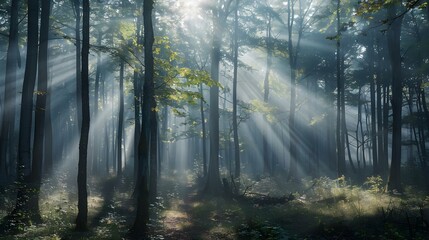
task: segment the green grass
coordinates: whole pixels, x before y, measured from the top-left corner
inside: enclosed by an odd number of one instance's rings
[[[151,239],[281,239],[285,238],[292,239],[427,239],[429,231],[423,223],[419,209],[427,209],[429,205],[429,197],[412,186],[407,186],[404,195],[391,195],[383,192],[384,181],[378,177],[369,178],[363,184],[357,185],[350,184],[345,178],[331,179],[324,177],[317,179],[303,179],[299,181],[289,182],[281,178],[264,178],[257,181],[241,178],[241,190],[255,197],[263,195],[276,196],[294,195],[295,199],[284,204],[268,205],[218,197],[200,196],[195,183],[195,176],[188,174],[187,176],[163,178],[159,185],[159,196],[157,202],[153,204],[150,229]],[[0,239],[119,239],[126,237],[133,220],[134,202],[132,198],[132,184],[126,179],[120,182],[113,179],[106,179],[102,181],[90,181],[89,214],[90,231],[83,233],[73,231],[77,208],[75,189],[64,180],[57,183],[46,182],[42,190],[40,207],[44,223],[26,227],[18,235],[0,236]],[[0,217],[6,216],[14,206],[14,188],[0,192],[0,198],[6,203],[0,207]]]

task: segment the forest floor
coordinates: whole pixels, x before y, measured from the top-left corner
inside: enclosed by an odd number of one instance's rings
[[[170,174],[160,180],[157,201],[151,205],[150,232],[148,239],[274,239],[429,239],[429,197],[409,186],[404,194],[385,194],[381,188],[384,184],[380,178],[370,178],[362,185],[352,185],[344,179],[335,179],[323,178],[288,182],[281,178],[262,178],[257,180],[241,179],[241,197],[224,198],[220,196],[201,196],[197,178],[191,174]],[[0,235],[0,239],[129,239],[128,229],[133,224],[135,204],[132,195],[132,184],[126,179],[109,178],[104,180],[91,180],[89,186],[89,231],[81,233],[73,231],[75,217],[77,213],[76,202],[77,198],[74,178],[64,173],[51,180],[45,182],[41,191],[41,202],[40,207],[44,223],[30,226],[22,226],[20,233],[12,235],[5,234]],[[0,190],[0,200],[5,203],[0,206],[0,218],[4,218],[14,207],[14,188]],[[281,203],[260,200],[269,199],[285,199],[284,196],[294,196]]]

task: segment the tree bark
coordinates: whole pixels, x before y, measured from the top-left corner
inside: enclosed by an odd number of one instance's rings
[[[219,88],[216,84],[210,87],[210,95],[209,126],[210,148],[207,181],[205,188],[206,193],[215,195],[221,193],[222,189],[220,178],[219,167]],[[221,58],[220,47],[221,49],[221,40],[222,40],[220,28],[220,17],[218,11],[221,11],[218,9],[213,11],[213,36],[211,54],[211,79],[217,83],[219,82],[219,66]]]
[[[392,71],[392,101],[391,99],[393,117],[392,130],[393,128],[392,137],[392,157],[390,171],[388,179],[387,190],[393,190],[402,191],[401,180],[401,139],[402,117],[402,76],[400,48],[400,40],[401,32],[402,16],[396,17],[397,6],[393,4],[388,9],[388,17],[391,22],[390,28],[389,28],[387,33],[389,53]]]
[[[144,42],[145,70],[143,90],[142,118],[143,120],[142,129],[139,142],[139,151],[138,181],[136,185],[137,201],[136,217],[131,231],[137,236],[145,236],[147,232],[147,225],[149,221],[149,191],[148,187],[149,175],[148,169],[149,161],[150,135],[151,111],[155,111],[152,108],[152,100],[154,97],[154,64],[153,49],[154,37],[152,17],[153,4],[153,0],[144,0],[143,7],[144,36]]]
[[[48,92],[48,41],[49,29],[50,7],[50,0],[43,0],[42,5],[40,31],[40,36],[38,62],[38,76],[37,93],[35,115],[35,123],[33,147],[31,179],[33,187],[33,193],[30,199],[29,203],[30,209],[31,207],[36,220],[41,221],[39,206],[39,197],[42,175],[43,158],[45,125],[45,119],[46,99]]]
[[[236,3],[234,17],[234,48],[233,65],[234,63],[233,70],[233,97],[232,101],[233,103],[232,122],[233,128],[234,150],[234,154],[235,168],[234,177],[239,179],[240,175],[240,154],[239,139],[238,132],[237,109],[237,93],[238,71],[238,57],[239,51],[238,53],[239,48],[238,41],[238,20],[239,0],[236,0]]]
[[[200,92],[201,96],[200,103],[200,109],[202,125],[202,141],[203,161],[203,176],[206,177],[207,177],[207,145],[206,128],[205,115],[204,108],[203,89],[203,85],[201,82],[200,87]],[[166,129],[166,127],[163,128]]]
[[[336,44],[336,60],[337,96],[337,128],[336,132],[337,144],[337,176],[340,177],[344,175],[346,171],[345,166],[345,152],[344,129],[343,125],[344,121],[342,119],[342,114],[344,105],[343,100],[344,102],[344,80],[341,78],[342,74],[342,70],[341,65],[342,67],[341,38],[341,22],[340,9],[341,7],[340,0],[337,0],[337,7],[336,11],[337,17],[337,34],[336,39],[337,37]]]
[[[374,46],[372,43],[372,35],[370,40],[370,42],[368,45],[368,51],[369,73],[370,95],[371,117],[371,144],[372,148],[371,150],[373,162],[373,175],[378,175],[379,173],[379,167],[377,149],[377,140],[376,117],[376,103],[375,94],[376,90],[375,89],[374,76],[375,72],[374,63]]]
[[[151,110],[151,118],[150,129],[151,133],[150,140],[150,184],[149,188],[150,202],[153,203],[156,201],[157,194],[158,166],[158,125],[157,114],[155,110]],[[155,109],[157,105],[156,102],[155,98],[153,96],[152,101],[152,108]]]
[[[81,0],[73,0],[74,9],[75,13],[76,21],[75,25],[76,51],[76,103],[77,119],[78,125],[78,129],[81,129],[82,123],[82,90],[81,67],[81,38],[80,34],[81,16],[80,6],[81,4]]]
[[[87,190],[87,165],[88,143],[90,124],[89,94],[89,79],[88,75],[89,67],[89,37],[90,7],[89,0],[83,0],[83,6],[82,10],[83,14],[82,45],[82,69],[81,73],[82,87],[81,97],[82,105],[82,123],[80,140],[79,145],[79,152],[78,175],[77,179],[78,187],[78,214],[76,220],[76,230],[81,231],[87,230],[88,201],[87,199],[88,195]]]
[[[13,161],[11,157],[8,158],[8,151],[10,156],[15,154],[14,139],[15,123],[16,101],[16,81],[17,67],[20,66],[20,60],[18,42],[18,18],[19,0],[11,0],[10,15],[8,44],[8,48],[6,58],[5,83],[4,94],[4,103],[0,136],[0,181],[3,177],[6,181],[7,176],[10,176],[11,172],[7,165],[8,161]]]
[[[124,62],[125,61],[121,60],[120,64],[119,91],[120,91],[119,96],[119,115],[118,119],[117,138],[117,176],[121,178],[122,172],[122,136],[123,132],[124,112]]]
[[[298,163],[297,160],[297,144],[298,140],[295,122],[296,106],[296,57],[296,53],[297,49],[294,49],[293,42],[293,30],[295,14],[294,9],[294,1],[288,0],[288,23],[287,21],[288,29],[288,50],[289,56],[290,78],[291,97],[290,101],[289,124],[288,128],[289,130],[289,137],[290,141],[289,146],[290,160],[290,164],[288,176],[288,179],[292,179],[297,178]]]

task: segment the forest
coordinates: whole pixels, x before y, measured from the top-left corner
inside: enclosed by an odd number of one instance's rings
[[[429,0],[67,0],[0,0],[0,239],[360,239],[429,239]]]

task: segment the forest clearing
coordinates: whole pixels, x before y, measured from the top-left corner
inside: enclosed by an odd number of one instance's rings
[[[0,239],[419,239],[429,238],[429,0],[105,0],[2,0],[0,4]]]

